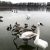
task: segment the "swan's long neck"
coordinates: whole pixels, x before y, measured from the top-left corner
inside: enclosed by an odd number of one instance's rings
[[[37,28],[37,35],[36,39],[39,39],[40,35],[40,29],[38,25]]]
[[[40,37],[40,27],[38,25],[37,29],[37,33]]]

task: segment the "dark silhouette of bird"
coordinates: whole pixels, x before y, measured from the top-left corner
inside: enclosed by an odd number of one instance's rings
[[[25,23],[24,25],[26,26],[23,28],[27,28],[28,26],[29,25]]]
[[[37,27],[34,25],[33,26],[32,24],[31,29],[34,33]]]
[[[4,22],[3,21],[1,18],[4,18],[1,16],[0,15],[0,22]]]
[[[12,25],[10,23],[10,31],[12,29]]]
[[[33,28],[38,28],[34,25],[32,25]]]
[[[1,15],[0,18],[3,18]]]
[[[9,31],[9,25],[7,28],[7,31]]]
[[[0,22],[2,22],[4,21],[0,19]]]
[[[16,22],[14,26],[12,27],[19,27],[21,25]]]
[[[11,23],[7,28],[7,29],[9,32],[12,28]]]

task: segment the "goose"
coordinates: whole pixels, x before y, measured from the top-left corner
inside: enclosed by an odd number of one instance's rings
[[[3,18],[1,15],[0,18]]]
[[[31,29],[34,33],[35,32],[37,27],[33,24],[31,27]]]
[[[13,25],[13,29],[15,27],[19,27],[21,25],[16,22],[14,26]]]
[[[20,28],[21,30],[20,24],[18,24],[17,21],[13,27],[12,31],[17,32],[19,32]]]
[[[34,25],[31,26],[34,28],[36,28],[36,26]]]
[[[11,24],[7,27],[7,31],[10,31],[12,29],[12,25]]]
[[[3,22],[2,18],[4,17],[0,16],[0,22]]]
[[[48,42],[39,38],[40,36],[40,27],[39,29],[40,24],[42,26],[44,25],[42,23],[38,23],[37,29],[37,33],[33,33],[32,31],[28,31],[23,33],[20,35],[19,36],[20,39],[29,39],[35,36],[36,36],[34,42],[35,45],[45,50],[48,46]]]
[[[0,22],[2,22],[4,21],[0,19]]]
[[[29,25],[25,23],[24,25],[26,26],[23,28],[27,28],[28,26]]]

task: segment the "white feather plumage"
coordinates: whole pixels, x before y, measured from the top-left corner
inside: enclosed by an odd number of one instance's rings
[[[33,36],[37,36],[36,37],[34,41],[34,44],[44,49],[48,47],[48,42],[39,38],[40,36],[40,27],[39,29],[40,24],[43,25],[41,24],[43,23],[38,23],[37,29],[37,33],[34,33],[30,31],[25,32],[18,38],[25,39],[29,39],[33,37]]]

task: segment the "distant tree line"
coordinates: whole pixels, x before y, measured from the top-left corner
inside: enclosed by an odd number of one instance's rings
[[[34,10],[39,9],[43,9],[47,7],[48,9],[48,5],[50,8],[50,2],[46,3],[48,4],[44,3],[16,3],[14,4],[10,2],[0,1],[0,9],[16,9],[27,10],[31,10],[36,9]]]
[[[8,6],[9,4],[9,6],[13,4],[10,2],[0,1],[0,6]]]
[[[48,2],[47,5],[47,10],[50,10],[50,2]]]

